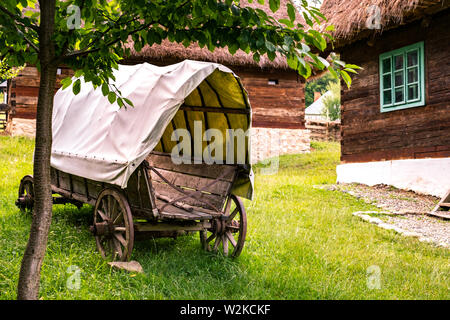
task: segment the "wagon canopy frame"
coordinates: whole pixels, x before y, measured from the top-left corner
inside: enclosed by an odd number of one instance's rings
[[[182,151],[183,157],[197,162],[212,141],[222,149],[222,153],[215,152],[216,160],[226,163],[233,161],[239,163],[240,170],[231,191],[235,195],[251,199],[253,191],[253,174],[251,169],[250,144],[251,109],[247,94],[239,78],[227,67],[214,63],[186,60],[180,63],[164,67],[159,67],[146,63],[130,66],[120,65],[114,73],[115,79],[110,85],[114,84],[123,95],[133,102],[134,107],[120,108],[117,103],[111,105],[99,88],[95,89],[81,78],[81,92],[75,96],[70,87],[64,90],[60,89],[55,96],[53,115],[53,138],[51,162],[52,167],[58,170],[85,178],[126,188],[129,178],[151,152],[170,154],[174,150],[178,150],[181,155],[180,141],[186,143],[184,135],[180,140],[178,132],[188,132],[190,141]],[[232,136],[230,129],[245,135],[244,149]],[[209,129],[215,130],[230,141],[216,141],[215,137],[208,136]]]

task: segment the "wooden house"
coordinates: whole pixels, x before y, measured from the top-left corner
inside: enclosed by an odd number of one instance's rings
[[[381,183],[442,197],[450,188],[450,12],[448,0],[400,0],[396,1],[374,0],[325,0],[321,9],[335,27],[334,35],[337,41],[333,50],[340,54],[341,60],[363,67],[353,78],[353,84],[349,90],[343,88],[341,112],[342,116],[341,165],[337,167],[338,182],[354,182],[372,185]]]
[[[134,51],[133,44],[129,44],[131,51],[131,56],[121,62],[125,64],[134,64],[146,62],[157,65],[166,65],[176,63],[186,59],[215,62],[226,65],[231,69],[242,79],[244,86],[248,92],[253,111],[252,118],[253,135],[252,142],[252,160],[256,161],[277,154],[308,152],[310,148],[309,132],[305,127],[305,109],[304,88],[305,80],[287,65],[285,59],[277,57],[271,62],[264,54],[258,64],[252,57],[239,49],[234,55],[230,54],[227,48],[218,48],[213,52],[194,44],[186,48],[181,44],[173,43],[166,40],[160,45],[147,46],[138,52]],[[37,100],[38,78],[36,69],[28,66],[19,77],[12,81],[12,94],[10,102],[13,108],[13,128],[18,128],[18,118],[25,119],[34,119]],[[255,1],[247,6],[259,8],[278,19],[287,17],[286,5],[289,0],[282,0],[280,9],[274,14],[270,11],[268,3],[261,5]],[[66,74],[66,70],[61,68],[61,74]]]

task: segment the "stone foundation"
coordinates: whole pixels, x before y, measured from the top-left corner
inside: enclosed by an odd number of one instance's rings
[[[6,132],[12,136],[24,136],[28,137],[33,138],[35,137],[36,129],[36,121],[37,120],[33,119],[12,118],[8,123],[6,128]]]
[[[262,160],[280,155],[305,153],[310,152],[310,130],[304,129],[287,129],[265,128],[252,128],[252,134],[251,156],[252,164]]]

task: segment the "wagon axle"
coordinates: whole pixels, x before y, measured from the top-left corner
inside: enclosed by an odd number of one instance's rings
[[[95,223],[91,226],[89,228],[91,233],[95,236],[112,236],[114,233],[119,232],[124,232],[126,228],[114,225],[111,221],[102,221],[104,222]]]

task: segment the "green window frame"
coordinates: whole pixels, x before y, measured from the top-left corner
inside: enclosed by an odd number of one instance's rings
[[[415,107],[425,106],[425,70],[424,47],[424,41],[381,54],[379,58],[380,88],[380,108],[381,112],[386,112]]]

